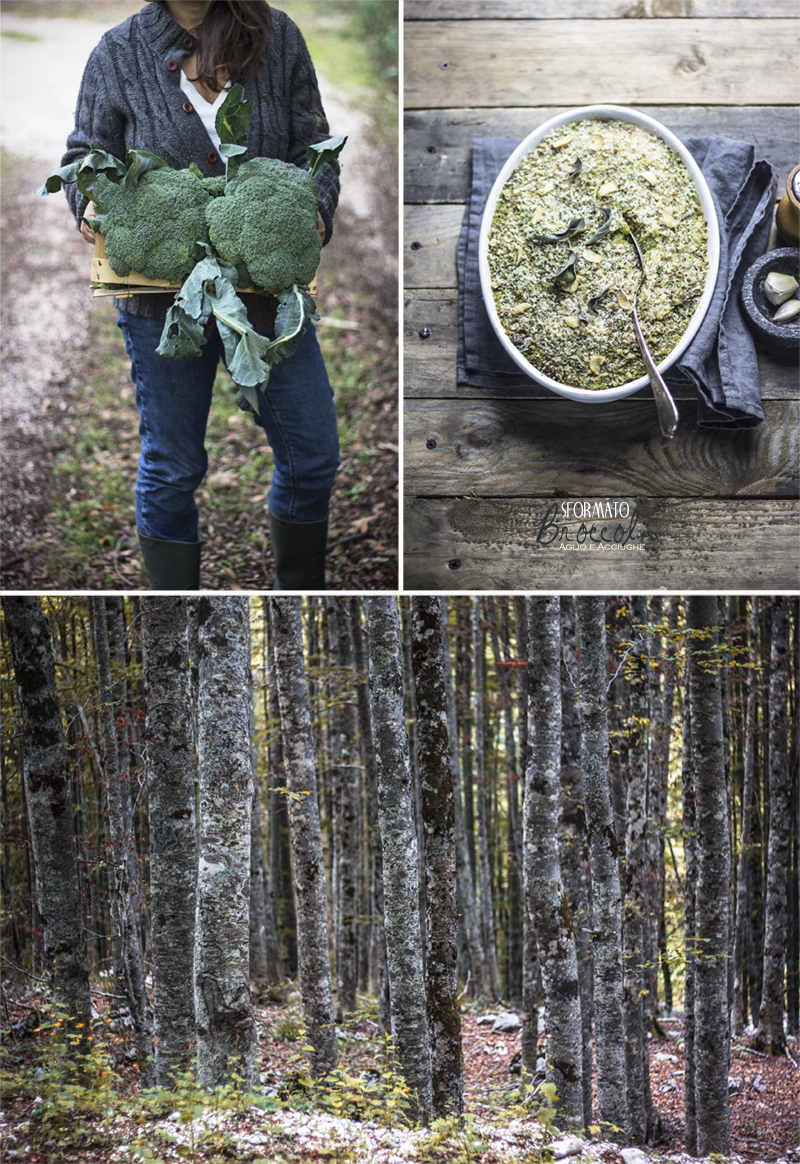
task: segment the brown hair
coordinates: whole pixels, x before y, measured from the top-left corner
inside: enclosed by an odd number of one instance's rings
[[[189,80],[198,80],[216,92],[222,89],[217,77],[217,70],[224,69],[232,83],[242,82],[258,71],[269,40],[272,18],[267,0],[212,0],[197,36],[197,77]],[[166,0],[158,0],[162,7],[166,8]]]

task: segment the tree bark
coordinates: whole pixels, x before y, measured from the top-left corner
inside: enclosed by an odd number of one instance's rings
[[[455,845],[455,813],[448,727],[441,598],[415,596],[412,601],[412,657],[418,719],[418,754],[427,892],[427,1013],[431,1040],[433,1111],[441,1117],[463,1112],[463,1061],[460,1014],[457,993],[457,895]]]
[[[146,596],[142,603],[142,636],[146,709],[146,773],[149,791],[151,930],[156,1082],[167,1087],[173,1077],[190,1066],[194,1059],[195,1025],[193,971],[197,870],[197,835],[195,805],[196,759],[192,732],[186,601],[183,597]]]
[[[561,671],[562,705],[561,762],[561,806],[559,826],[559,856],[563,885],[573,919],[580,997],[583,1051],[582,1070],[584,1123],[588,1126],[592,1121],[592,953],[589,941],[591,910],[585,805],[584,773],[581,762],[581,734],[578,666],[579,658],[574,597],[561,598]]]
[[[391,1025],[391,1013],[384,916],[383,862],[377,805],[378,794],[375,750],[373,738],[369,692],[368,660],[365,645],[365,635],[361,623],[361,601],[351,597],[349,612],[357,680],[357,700],[360,743],[365,772],[366,796],[366,830],[372,868],[370,947],[371,987],[378,999],[378,1018],[380,1030],[388,1035]]]
[[[497,603],[489,599],[492,650],[495,660],[500,690],[500,702],[503,719],[503,735],[506,764],[508,870],[508,925],[506,993],[509,1002],[522,1003],[522,915],[521,896],[522,842],[518,798],[519,772],[517,749],[514,734],[514,713],[510,660],[502,658],[498,627]],[[508,601],[502,599],[503,605],[503,639],[506,656],[509,651]]]
[[[697,1148],[697,1125],[695,1095],[695,1029],[696,977],[695,972],[697,949],[696,916],[697,853],[696,836],[695,785],[692,740],[692,706],[689,685],[689,664],[686,660],[683,707],[682,786],[682,827],[685,869],[684,922],[684,955],[685,959],[684,1018],[685,1071],[684,1080],[684,1146],[687,1153],[695,1156]]]
[[[609,784],[609,757],[605,613],[604,598],[579,598],[580,687],[581,697],[581,760],[584,776],[590,871],[592,880],[592,940],[598,1120],[606,1133],[616,1140],[623,1139],[627,1123],[621,931],[621,890],[619,878],[618,849]]]
[[[478,826],[478,858],[481,932],[487,967],[492,998],[497,1001],[500,995],[496,950],[487,822],[487,802],[485,748],[485,706],[486,696],[485,651],[480,598],[474,597],[473,602],[472,627],[473,659],[473,708],[476,791]]]
[[[488,999],[490,995],[488,972],[482,944],[465,825],[460,776],[456,701],[452,678],[451,658],[445,611],[443,617],[445,672],[450,760],[454,794],[454,817],[458,894],[470,964],[475,998]]]
[[[630,716],[628,721],[629,773],[626,808],[625,864],[625,894],[623,914],[623,992],[624,996],[628,1125],[628,1134],[634,1144],[648,1143],[648,1110],[651,1106],[649,1090],[649,1054],[645,1030],[643,957],[646,898],[645,866],[647,847],[647,734],[648,712],[645,661],[647,650],[643,638],[647,619],[645,598],[633,598],[632,603],[632,631],[637,642],[630,655]]]
[[[298,972],[297,953],[297,930],[291,858],[291,846],[287,798],[280,790],[280,774],[284,768],[276,674],[276,669],[273,663],[274,653],[270,644],[272,632],[270,603],[268,598],[264,598],[265,639],[264,644],[264,668],[267,680],[263,698],[265,722],[269,723],[268,762],[270,775],[269,800],[269,905],[273,914],[277,940],[277,951],[281,966],[289,978],[295,978]]]
[[[377,764],[379,817],[384,863],[384,899],[387,951],[391,996],[393,1042],[400,1068],[411,1091],[415,1112],[424,1123],[432,1106],[432,1071],[418,906],[418,864],[413,785],[404,717],[404,699],[402,665],[402,639],[396,598],[391,596],[368,598],[371,711]]]
[[[772,602],[772,629],[769,690],[769,783],[770,823],[767,860],[767,879],[762,986],[758,1025],[753,1042],[754,1048],[772,1055],[784,1055],[786,1048],[784,1028],[784,975],[787,928],[787,884],[791,874],[789,862],[790,828],[790,800],[787,739],[787,711],[789,656],[789,597],[776,595]]]
[[[68,1012],[70,1029],[82,1035],[84,1049],[91,1024],[91,1006],[82,903],[80,897],[69,768],[55,679],[55,670],[47,621],[38,598],[3,596],[2,603],[22,715],[23,782],[29,818],[37,903],[44,933],[45,968],[57,1001]]]
[[[336,954],[337,977],[336,1020],[341,1023],[345,1015],[353,1015],[357,1008],[357,947],[358,926],[357,877],[361,772],[357,744],[357,708],[351,693],[355,683],[353,643],[344,599],[332,598],[327,603],[329,641],[332,666],[335,670],[335,697],[338,704],[333,721],[332,758],[332,775],[335,807],[334,830],[337,861],[335,892],[337,901]]]
[[[694,1039],[697,1154],[704,1157],[712,1153],[730,1154],[730,1125],[728,1087],[729,1057],[728,969],[730,910],[730,857],[722,725],[721,681],[716,662],[718,612],[715,597],[690,597],[687,601],[687,627],[690,636],[689,655],[689,682],[692,720],[691,731],[694,774],[697,853],[695,992],[695,1024]]]
[[[561,736],[560,612],[558,598],[528,599],[528,647],[530,759],[526,779],[523,819],[525,892],[535,924],[541,964],[546,1010],[548,1080],[556,1085],[558,1110],[570,1126],[579,1127],[583,1125],[581,1016],[576,957],[572,918],[562,885],[558,856],[559,782]]]
[[[256,1034],[249,982],[249,910],[251,823],[253,788],[250,748],[251,687],[249,605],[246,596],[194,598],[198,631],[198,696],[199,850],[194,972],[199,1084],[208,1090],[234,1081],[247,1089],[254,1078]]]
[[[89,598],[97,664],[101,727],[101,749],[103,762],[109,849],[107,857],[109,866],[113,904],[112,916],[116,917],[121,940],[123,983],[129,1002],[140,1074],[146,1085],[150,1081],[152,1048],[140,937],[134,910],[130,873],[129,853],[134,844],[132,832],[126,825],[120,772],[116,722],[116,705],[111,673],[108,629],[105,599],[100,596]]]
[[[747,935],[750,924],[750,869],[754,811],[753,786],[758,679],[757,664],[758,624],[758,600],[754,595],[750,601],[750,627],[748,645],[747,700],[745,717],[743,770],[741,800],[741,821],[739,857],[737,871],[736,914],[735,918],[733,960],[734,982],[731,1021],[732,1034],[736,1037],[742,1035],[746,1022],[746,959]]]
[[[314,739],[303,654],[300,598],[271,598],[270,604],[285,767],[297,907],[298,964],[305,1025],[305,1036],[312,1048],[311,1067],[315,1076],[323,1076],[337,1065],[338,1053],[333,1008],[328,936],[326,883],[316,779]]]

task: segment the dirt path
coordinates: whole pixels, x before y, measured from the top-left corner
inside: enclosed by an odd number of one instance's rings
[[[2,235],[2,318],[0,398],[0,453],[3,465],[3,497],[0,506],[0,562],[8,587],[25,587],[26,564],[37,548],[37,527],[50,508],[54,487],[49,462],[54,438],[68,440],[70,406],[63,398],[65,386],[79,390],[88,360],[92,311],[109,309],[92,300],[87,289],[90,248],[79,236],[63,195],[35,198],[32,192],[58,167],[71,122],[84,62],[108,25],[96,20],[23,18],[3,15],[0,145],[4,149]],[[319,81],[332,132],[349,136],[343,165],[342,202],[358,220],[371,217],[374,199],[368,163],[369,116],[351,107],[324,77]],[[371,263],[393,263],[394,248],[377,232],[370,239]],[[47,85],[30,85],[30,77],[47,78]]]

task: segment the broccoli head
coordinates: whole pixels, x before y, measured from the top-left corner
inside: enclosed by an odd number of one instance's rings
[[[103,173],[96,176],[92,192],[101,220],[97,225],[104,235],[109,263],[117,275],[125,277],[133,270],[151,279],[180,283],[191,271],[204,252],[202,243],[208,241],[205,211],[212,198],[201,179],[188,169],[158,168],[142,174],[135,183],[114,184]]]
[[[311,283],[319,263],[322,241],[317,230],[317,200],[316,183],[307,170],[276,159],[258,158],[242,164],[229,184],[224,198],[215,198],[206,209],[210,240],[221,259],[238,268],[240,280],[248,276],[253,285],[265,291],[276,292],[297,284],[305,286]]]
[[[215,197],[224,195],[226,191],[227,179],[225,174],[201,178],[204,187],[209,194]]]

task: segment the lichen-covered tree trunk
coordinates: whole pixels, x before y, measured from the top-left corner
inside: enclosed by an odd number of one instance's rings
[[[433,1103],[431,1058],[418,905],[418,861],[414,809],[414,793],[404,715],[401,629],[395,597],[368,597],[370,687],[372,719],[377,768],[379,818],[383,851],[385,920],[394,1049],[420,1119],[425,1123]]]
[[[592,891],[592,939],[598,1120],[614,1140],[623,1139],[627,1122],[621,932],[621,890],[619,878],[618,851],[610,793],[608,762],[609,754],[605,614],[604,598],[579,598],[581,761],[583,771]]]
[[[695,971],[697,947],[696,922],[696,898],[697,864],[695,800],[695,786],[692,741],[692,708],[687,659],[683,694],[682,755],[681,785],[682,789],[682,834],[685,866],[684,927],[685,980],[684,987],[684,1057],[685,1063],[684,1086],[684,1148],[687,1153],[695,1156],[697,1145],[697,1128],[695,1098],[695,1004],[696,998]]]
[[[521,975],[522,1007],[521,1060],[523,1068],[531,1075],[536,1073],[538,1054],[538,1007],[541,978],[534,924],[523,886],[522,895],[522,958]],[[529,760],[528,718],[529,714],[528,704],[529,698],[527,660],[528,631],[527,626],[527,599],[523,596],[514,597],[515,628],[518,659],[526,662],[517,671],[517,710],[520,766],[524,802],[524,782]],[[522,820],[518,824],[519,835],[520,873],[524,883],[524,855],[522,841]]]
[[[268,891],[268,877],[264,856],[260,804],[256,767],[253,765],[254,783],[251,822],[250,897],[249,922],[250,946],[249,967],[251,985],[257,993],[270,985],[277,985],[283,976],[274,917]]]
[[[249,910],[251,822],[253,787],[250,748],[251,685],[249,603],[245,596],[194,598],[198,633],[198,687],[199,861],[195,939],[194,979],[199,1083],[208,1090],[232,1081],[249,1088],[253,1079],[257,1038],[249,983]]]
[[[694,962],[695,1027],[694,1032],[696,1151],[700,1157],[713,1153],[730,1154],[730,1120],[728,1083],[730,1038],[728,1004],[728,970],[730,910],[730,854],[722,722],[721,681],[714,652],[718,642],[716,597],[690,597],[687,601],[687,629],[689,633],[689,683],[693,764],[697,863],[696,914],[697,951]]]
[[[427,891],[427,1005],[432,1063],[433,1109],[437,1116],[463,1112],[463,1062],[460,1013],[457,992],[457,893],[455,847],[455,814],[448,725],[441,599],[434,597],[414,597],[412,601],[412,657],[418,720],[418,753]]]
[[[73,827],[73,810],[68,760],[55,680],[55,670],[47,620],[37,597],[2,597],[2,607],[11,650],[22,718],[23,783],[33,852],[36,898],[43,931],[45,969],[56,999],[67,1010],[71,1030],[83,1035],[85,1047],[91,1023],[91,1007],[82,903],[80,899],[76,842]]]
[[[112,916],[116,919],[121,939],[124,985],[131,1012],[139,1071],[143,1081],[150,1082],[152,1042],[149,1026],[148,1001],[145,988],[142,952],[129,875],[129,851],[135,844],[131,828],[126,826],[120,772],[116,722],[117,707],[115,702],[110,663],[109,638],[105,598],[100,596],[90,598],[95,654],[97,662],[101,728],[101,741],[109,846],[108,861],[113,899]]]
[[[536,929],[545,999],[548,1079],[557,1086],[557,1109],[570,1126],[580,1127],[583,1123],[581,1015],[576,956],[572,919],[561,881],[558,853],[558,830],[560,791],[561,721],[560,611],[558,598],[528,598],[528,649],[530,757],[526,777],[523,817],[524,885]]]
[[[494,917],[487,823],[487,805],[485,739],[485,708],[486,694],[485,649],[480,597],[474,597],[472,615],[474,748],[478,829],[478,858],[481,930],[492,998],[496,1000],[500,995],[494,926]]]
[[[650,827],[648,834],[647,859],[648,878],[647,891],[648,905],[645,922],[646,936],[645,1009],[648,1026],[654,1030],[657,1026],[658,975],[660,937],[664,925],[665,853],[665,840],[667,820],[667,792],[669,776],[669,757],[674,696],[674,645],[668,637],[665,645],[661,635],[654,633],[650,654],[658,659],[657,665],[651,667],[649,672],[650,736],[649,814]],[[673,626],[676,615],[676,599],[671,600],[668,612],[664,610],[660,596],[651,600],[650,619],[652,624]],[[666,663],[661,657],[665,652]]]
[[[731,1013],[731,1030],[734,1037],[742,1036],[746,1023],[745,983],[747,936],[751,921],[750,869],[754,811],[753,788],[758,681],[757,660],[758,626],[758,597],[752,596],[750,603],[749,637],[747,646],[748,658],[747,687],[741,803],[740,845],[737,872],[736,908],[734,930],[733,969],[733,1003]]]
[[[791,873],[789,858],[790,836],[790,793],[787,746],[787,700],[790,644],[789,631],[789,597],[777,596],[772,599],[772,629],[769,690],[769,788],[770,822],[767,859],[767,885],[765,915],[762,990],[757,1029],[753,1043],[755,1048],[772,1055],[784,1055],[786,1047],[784,1027],[784,975],[787,928],[787,886]]]
[[[378,999],[378,1018],[380,1030],[388,1035],[391,1025],[391,1014],[384,916],[383,863],[377,804],[378,795],[375,748],[373,738],[369,692],[368,661],[365,643],[365,632],[361,622],[361,600],[352,597],[349,601],[350,628],[352,633],[357,681],[356,688],[360,744],[365,773],[365,818],[368,848],[370,853],[372,882],[370,891],[371,911],[370,940],[370,955],[371,989]]]
[[[357,746],[357,708],[350,694],[355,682],[353,644],[345,600],[331,597],[327,604],[329,646],[334,678],[332,682],[337,705],[332,720],[332,778],[334,787],[336,867],[334,890],[336,897],[336,963],[337,969],[336,1018],[340,1023],[345,1015],[356,1012],[358,935],[357,869],[358,865],[359,811],[361,795],[361,772]]]
[[[499,634],[497,604],[490,598],[490,626],[492,650],[497,666],[503,724],[503,740],[506,759],[508,874],[508,926],[506,996],[509,1002],[521,1003],[522,989],[522,910],[521,895],[522,859],[522,833],[519,817],[518,788],[520,771],[514,729],[514,706],[510,668],[502,657]],[[509,633],[507,600],[501,600],[505,649],[508,653]]]
[[[628,721],[629,773],[626,806],[625,867],[623,921],[623,993],[625,1009],[625,1028],[628,1134],[634,1144],[648,1143],[649,1055],[645,1029],[643,956],[646,897],[647,794],[647,732],[648,716],[646,658],[643,627],[647,620],[645,598],[632,599],[633,633],[637,641],[630,655],[630,716]]]
[[[195,910],[197,875],[197,836],[195,806],[195,784],[196,760],[192,730],[186,598],[174,596],[146,596],[142,602],[142,637],[146,710],[145,738],[150,844],[151,929],[156,1083],[168,1087],[172,1076],[190,1066],[194,1059],[195,1027],[193,975]]]
[[[264,719],[271,727],[268,746],[268,763],[270,782],[268,806],[269,818],[269,844],[268,907],[274,918],[279,959],[282,971],[292,978],[297,976],[297,935],[287,798],[280,790],[282,772],[284,767],[280,725],[280,715],[274,654],[271,644],[271,610],[269,598],[264,598],[264,621],[263,663],[267,680],[263,693]]]
[[[303,652],[300,598],[270,598],[270,609],[281,723],[297,906],[298,965],[306,1038],[312,1047],[311,1066],[315,1076],[323,1076],[337,1065],[338,1053],[333,1008],[327,917],[327,895],[316,777],[314,740]]]
[[[579,684],[579,656],[574,597],[561,598],[561,679],[562,687],[561,784],[561,806],[559,826],[559,855],[563,885],[573,918],[580,997],[583,1050],[582,1069],[584,1122],[588,1126],[592,1121],[592,953],[589,939],[591,916],[591,903],[585,805],[584,775],[581,762],[581,742]]]
[[[450,760],[454,797],[454,817],[457,879],[459,900],[470,964],[474,993],[477,998],[488,999],[490,994],[488,974],[482,942],[466,833],[460,776],[456,702],[452,678],[451,657],[445,612],[443,616],[443,637]]]

